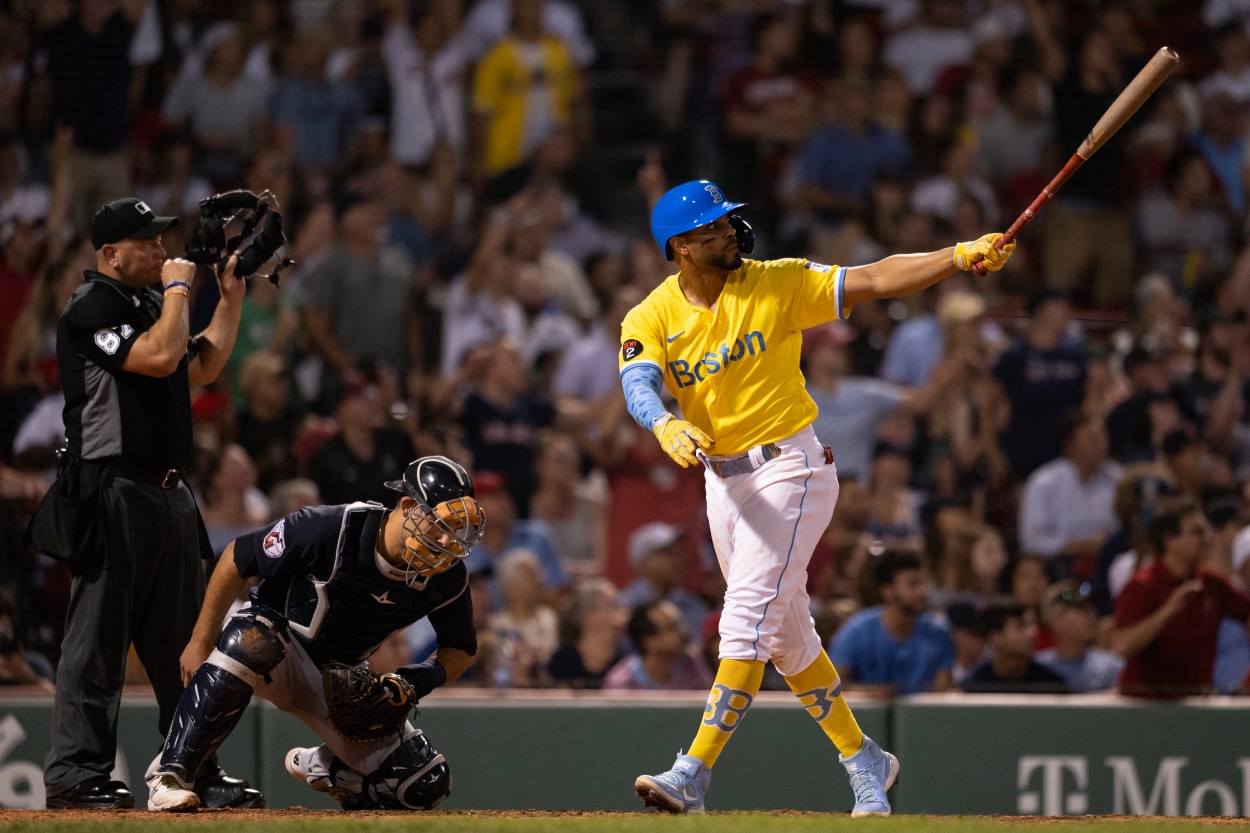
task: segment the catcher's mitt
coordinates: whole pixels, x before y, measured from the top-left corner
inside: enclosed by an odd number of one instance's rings
[[[343,737],[357,741],[375,740],[400,733],[410,711],[416,704],[417,697],[411,684],[396,674],[380,675],[364,667],[333,663],[322,670],[323,689],[331,721]]]

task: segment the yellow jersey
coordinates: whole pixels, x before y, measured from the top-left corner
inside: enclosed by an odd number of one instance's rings
[[[621,373],[629,366],[652,364],[662,372],[665,385],[678,403],[683,417],[715,440],[715,455],[740,454],[755,446],[791,436],[815,420],[818,408],[806,391],[799,364],[803,330],[847,315],[842,296],[846,269],[797,259],[768,261],[744,260],[742,267],[730,272],[713,311],[689,303],[679,285],[680,274],[669,277],[626,315],[622,327]]]
[[[491,117],[485,141],[485,167],[488,175],[495,175],[522,163],[539,137],[545,136],[551,125],[570,125],[573,116],[572,107],[581,88],[580,74],[565,44],[555,37],[545,36],[536,44],[526,44],[512,35],[497,44],[482,60],[477,69],[472,89],[472,108],[475,113]]]

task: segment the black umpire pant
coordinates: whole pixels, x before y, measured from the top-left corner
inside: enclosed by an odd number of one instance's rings
[[[180,655],[188,643],[205,594],[201,524],[194,497],[184,482],[170,489],[115,477],[101,491],[102,523],[99,565],[74,570],[61,659],[57,671],[52,746],[46,762],[44,777],[47,795],[56,795],[112,771],[116,757],[117,724],[128,649],[132,642],[153,686],[159,706],[159,733],[163,742],[183,689],[179,665]]]

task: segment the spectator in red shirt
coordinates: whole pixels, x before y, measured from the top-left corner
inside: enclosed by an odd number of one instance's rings
[[[1120,681],[1121,694],[1141,696],[1172,697],[1203,693],[1210,689],[1221,619],[1250,620],[1250,597],[1233,587],[1224,577],[1200,565],[1206,554],[1210,529],[1199,505],[1193,499],[1181,497],[1162,506],[1150,524],[1149,535],[1158,557],[1148,566],[1138,570],[1116,601],[1112,648],[1128,660]]]

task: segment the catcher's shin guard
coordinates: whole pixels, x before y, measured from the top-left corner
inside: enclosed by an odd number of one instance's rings
[[[377,770],[366,777],[363,784],[363,795],[383,809],[412,810],[432,810],[450,794],[451,786],[450,770],[442,754],[437,752],[420,730],[415,730],[384,760]]]
[[[188,788],[194,783],[201,767],[233,730],[250,700],[255,682],[273,669],[284,657],[285,644],[278,626],[254,608],[247,608],[232,617],[225,626],[215,649],[195,673],[180,699],[160,757],[159,772],[173,774]]]

